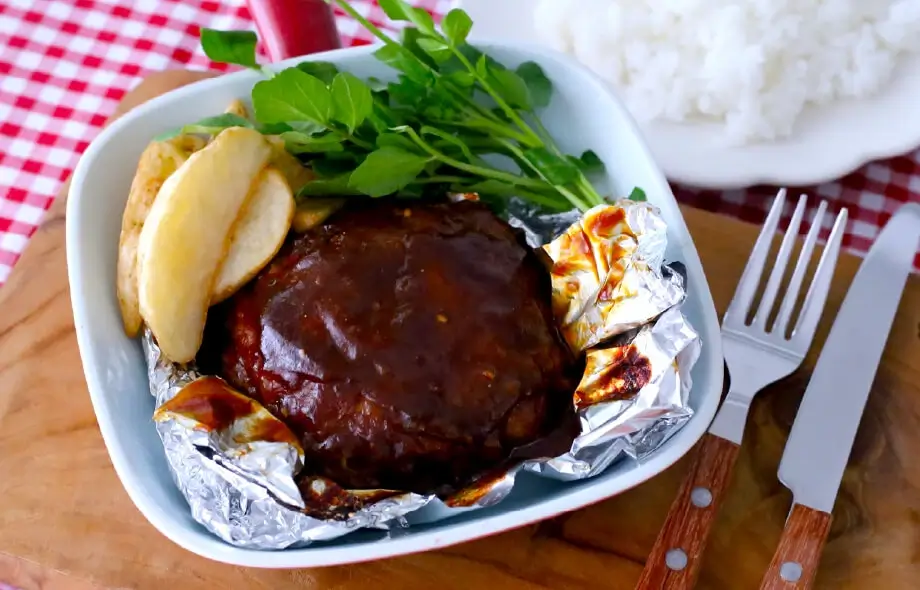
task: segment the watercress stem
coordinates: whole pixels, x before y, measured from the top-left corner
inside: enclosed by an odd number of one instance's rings
[[[491,96],[506,114],[530,140],[537,143],[531,147],[538,147],[543,145],[542,139],[524,122],[513,108],[492,88],[487,79],[480,75],[476,69],[466,57],[454,44],[450,44],[449,46],[454,54],[469,71],[474,77]]]
[[[404,131],[416,144],[432,157],[454,168],[473,174],[502,181],[517,186],[523,186],[540,190],[546,186],[543,182],[492,169],[471,165],[450,157],[435,149],[426,142],[410,127],[406,127]]]
[[[519,147],[505,140],[497,140],[504,146],[514,155],[516,160],[519,161],[519,165],[526,166],[533,170],[536,174],[548,184],[554,187],[557,191],[568,199],[572,205],[583,211],[586,211],[591,208],[586,202],[563,186],[555,185],[546,178],[541,170],[528,159],[526,157]]]
[[[343,131],[327,125],[327,129],[337,136],[345,140],[349,141],[362,148],[371,151],[375,149],[375,146],[371,143],[355,136],[354,134]]]

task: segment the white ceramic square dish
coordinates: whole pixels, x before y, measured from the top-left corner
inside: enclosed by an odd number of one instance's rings
[[[689,281],[688,297],[683,310],[702,337],[704,351],[694,369],[691,404],[696,413],[684,428],[642,465],[622,461],[593,479],[570,484],[523,475],[513,493],[497,506],[471,512],[446,520],[393,532],[363,531],[301,549],[269,552],[236,548],[213,536],[191,518],[188,506],[173,482],[152,419],[154,400],[149,394],[141,345],[124,335],[114,288],[117,245],[122,213],[138,157],[152,136],[222,111],[231,99],[248,96],[259,74],[242,72],[203,81],[177,90],[141,105],[103,131],[84,154],[73,176],[67,211],[67,260],[76,331],[86,379],[98,421],[113,464],[127,492],[144,516],[169,539],[192,552],[218,561],[254,567],[309,567],[356,562],[437,548],[525,525],[611,497],[656,475],[684,455],[702,435],[715,413],[722,389],[723,367],[718,321],[699,258],[665,178],[654,163],[632,119],[603,83],[575,62],[554,52],[497,44],[482,47],[508,67],[530,60],[538,62],[555,85],[554,99],[542,119],[562,148],[572,154],[591,148],[607,163],[609,191],[624,196],[635,186],[642,186],[651,202],[659,207],[669,227],[668,259],[685,263]],[[373,48],[361,47],[318,54],[281,63],[286,66],[304,60],[327,60],[359,76],[385,77],[388,69],[372,57]]]

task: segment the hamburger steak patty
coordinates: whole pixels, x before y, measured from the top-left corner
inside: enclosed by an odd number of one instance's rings
[[[516,447],[536,441],[556,427],[569,410],[575,384],[571,356],[557,334],[551,311],[549,276],[538,259],[513,229],[481,204],[471,202],[403,205],[378,201],[370,205],[346,208],[309,233],[291,236],[275,259],[246,287],[212,312],[204,347],[228,382],[261,402],[301,438],[306,455],[305,473],[324,476],[349,489],[383,488],[421,492],[445,492],[468,483],[473,476],[500,465]]]

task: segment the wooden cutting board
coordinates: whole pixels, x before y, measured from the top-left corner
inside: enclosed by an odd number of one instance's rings
[[[151,527],[131,503],[114,473],[98,430],[84,382],[74,334],[66,272],[64,242],[64,196],[57,201],[4,288],[0,288],[0,580],[28,590],[114,588],[211,590],[216,588],[457,589],[489,586],[502,589],[555,588],[632,588],[686,468],[685,460],[651,481],[606,502],[529,527],[435,552],[352,566],[296,571],[266,571],[233,567],[207,561],[177,547]],[[817,578],[819,589],[920,589],[920,283],[915,276],[909,283],[875,383],[836,506],[832,532]],[[774,476],[782,449],[817,351],[817,346],[800,372],[766,391],[755,402],[734,480],[707,553],[699,588],[737,590],[756,587],[772,555],[790,504],[790,496]],[[759,228],[687,207],[683,210],[702,257],[720,314],[730,298]],[[152,76],[126,98],[119,112],[202,75],[169,71]],[[817,342],[821,344],[859,261],[846,255],[841,260]]]

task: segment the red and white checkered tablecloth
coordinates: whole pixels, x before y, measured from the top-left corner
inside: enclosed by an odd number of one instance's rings
[[[0,0],[0,284],[2,284],[76,161],[123,95],[148,72],[183,67],[198,69],[217,68],[199,50],[198,27],[255,29],[244,0],[133,0]],[[864,252],[898,204],[920,200],[920,150],[909,155],[869,165],[840,181],[806,189],[808,193],[830,199],[833,208],[849,207],[852,221],[844,243],[852,251]],[[674,187],[680,201],[754,222],[761,222],[774,189],[765,187],[744,191],[713,192]],[[371,38],[352,20],[339,14],[336,21],[345,44],[367,43]],[[372,0],[354,0],[355,7],[379,23],[382,15]],[[414,0],[437,14],[444,14],[452,5],[451,0]]]

